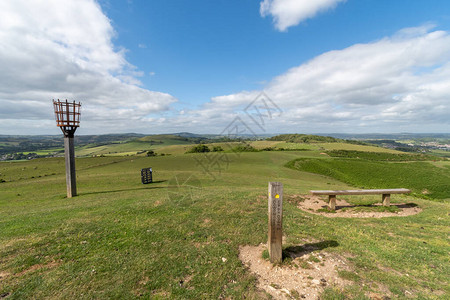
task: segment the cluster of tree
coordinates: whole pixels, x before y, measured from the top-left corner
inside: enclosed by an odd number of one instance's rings
[[[151,157],[160,155],[161,156],[172,155],[170,154],[161,153],[159,154],[157,153],[152,150],[148,150],[150,151],[147,151],[146,155],[148,156],[146,157]]]
[[[339,139],[328,136],[309,135],[305,134],[282,134],[272,137],[271,137],[266,140],[273,141],[283,141],[293,143],[321,143],[325,142],[328,143],[343,142],[344,140]]]
[[[23,152],[32,152],[42,150],[50,150],[55,149],[55,152],[64,147],[64,140],[62,134],[60,135],[50,135],[28,136],[12,136],[0,135],[0,156],[7,154],[11,156]],[[141,137],[144,135],[130,134],[111,134],[109,135],[87,135],[75,136],[75,144],[78,146],[90,145],[95,146],[108,145],[114,143],[119,143],[129,141],[137,137]]]
[[[0,161],[13,160],[28,160],[43,157],[35,153],[31,153],[25,154],[21,152],[22,153],[17,153],[5,154],[0,157]]]
[[[217,152],[224,151],[222,147],[220,146],[214,146],[210,149],[207,145],[203,144],[198,144],[200,145],[197,145],[188,150],[186,153],[202,153],[213,152]]]
[[[259,151],[250,145],[245,143],[243,143],[237,146],[232,149],[233,152],[255,152]]]
[[[193,147],[186,152],[187,153],[199,153],[216,152],[225,151],[222,147],[218,145],[210,147],[204,144],[200,144]],[[242,143],[230,149],[231,152],[255,152],[259,151],[259,150],[246,143],[242,142]],[[271,148],[266,148],[268,149],[263,149],[263,151],[270,151],[275,150],[277,149]]]
[[[61,147],[63,146],[63,140],[59,141],[48,139],[50,140],[35,141],[31,140],[27,140],[23,138],[10,138],[0,137],[0,155],[17,153],[24,152],[29,152],[52,148]]]
[[[336,143],[340,142],[361,145],[369,145],[369,144],[361,141],[355,140],[346,140],[329,136],[310,135],[304,134],[282,134],[272,137],[271,137],[266,140],[273,141],[283,141],[293,143]]]

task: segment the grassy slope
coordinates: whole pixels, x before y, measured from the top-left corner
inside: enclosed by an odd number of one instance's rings
[[[281,181],[284,185],[286,198],[291,194],[305,193],[310,189],[331,188],[349,188],[346,184],[324,176],[294,170],[283,167],[285,163],[299,157],[320,157],[319,152],[310,151],[290,152],[273,152],[243,153],[239,156],[232,156],[229,166],[215,182],[197,166],[194,157],[200,158],[200,154],[178,155],[162,157],[102,157],[77,159],[77,171],[79,196],[72,199],[65,199],[64,163],[62,159],[50,159],[11,163],[0,163],[0,173],[8,182],[0,184],[0,282],[0,294],[10,293],[8,299],[39,298],[117,298],[132,299],[140,296],[159,298],[241,298],[245,295],[251,298],[261,298],[265,295],[254,288],[254,278],[242,265],[237,257],[239,245],[265,243],[267,236],[267,208],[266,197],[268,181]],[[286,201],[284,205],[284,222],[285,246],[300,245],[306,240],[333,241],[339,245],[324,250],[351,255],[355,283],[340,293],[356,297],[369,290],[378,291],[385,287],[401,299],[407,291],[424,298],[445,298],[450,292],[448,285],[449,264],[448,250],[449,204],[416,199],[411,197],[393,196],[393,203],[397,197],[418,204],[425,210],[421,214],[404,218],[364,219],[331,219],[302,212]],[[179,173],[194,175],[201,181],[202,189],[194,189],[193,198],[169,198],[168,181]],[[155,184],[140,185],[139,169],[153,166]]]
[[[360,188],[399,188],[401,187],[410,189],[416,194],[435,199],[443,199],[450,198],[450,169],[437,167],[429,162],[397,162],[377,161],[348,158],[320,159],[309,159],[301,158],[290,162],[286,165],[291,168],[320,174],[333,177],[337,179]]]
[[[90,145],[84,146],[77,149],[77,156],[83,157],[84,156],[96,156],[100,155],[111,156],[116,156],[133,155],[139,152],[151,150],[158,150],[162,148],[174,145],[188,145],[192,143],[176,136],[166,135],[158,135],[156,136],[150,136],[137,139],[125,142],[104,145],[100,146]]]

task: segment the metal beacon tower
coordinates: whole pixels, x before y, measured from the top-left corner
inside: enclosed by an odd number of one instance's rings
[[[80,113],[81,103],[64,101],[60,101],[59,98],[57,101],[53,100],[53,103],[57,126],[61,129],[64,135],[65,159],[66,174],[67,194],[67,199],[77,195],[76,182],[75,161],[74,138],[74,134],[80,123]]]

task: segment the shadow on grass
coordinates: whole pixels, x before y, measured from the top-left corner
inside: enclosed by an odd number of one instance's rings
[[[80,193],[77,195],[81,196],[88,195],[103,194],[110,193],[123,192],[132,191],[145,190],[160,189],[162,188],[167,189],[167,186],[152,186],[151,184],[147,184],[143,186],[138,188],[121,189],[115,190],[111,190],[92,192]],[[159,183],[164,182],[166,181],[156,181],[152,183]]]
[[[405,204],[401,204],[395,205],[395,204],[392,206],[397,206],[399,208],[407,208],[418,207],[418,205],[414,203],[407,203]]]
[[[335,210],[345,209],[352,208],[362,207],[375,208],[380,207],[383,205],[380,203],[376,203],[378,204],[372,204],[362,205],[364,204],[358,205],[343,205],[337,206],[336,204]],[[394,206],[400,209],[403,208],[407,208],[418,207],[418,205],[414,203],[402,203],[400,204],[390,204],[391,207],[395,207]],[[324,209],[328,209],[328,205],[325,205],[321,207]]]
[[[295,258],[303,256],[310,253],[314,251],[322,250],[326,248],[335,247],[339,246],[339,242],[332,240],[325,240],[327,241],[323,241],[315,243],[310,243],[302,245],[296,246],[291,246],[284,249],[283,250],[282,255],[283,259],[288,258],[295,259]]]
[[[169,181],[167,180],[160,180],[158,181],[152,181],[153,184],[157,183],[161,183]]]

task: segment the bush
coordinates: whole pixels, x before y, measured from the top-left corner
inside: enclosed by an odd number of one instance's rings
[[[210,151],[209,147],[203,144],[200,144],[195,146],[186,152],[187,153],[201,153],[210,152]]]
[[[214,146],[212,150],[213,152],[217,152],[224,151],[222,147],[220,146]]]
[[[250,145],[246,144],[242,144],[237,146],[232,149],[233,152],[256,152],[259,151]]]
[[[262,151],[275,151],[275,148],[273,147],[265,147],[267,148],[263,148]]]
[[[149,150],[147,153],[148,158],[149,157],[152,156],[156,156],[157,155],[153,150]]]

